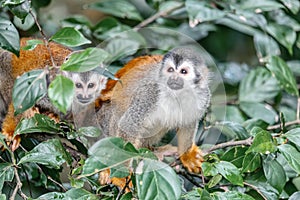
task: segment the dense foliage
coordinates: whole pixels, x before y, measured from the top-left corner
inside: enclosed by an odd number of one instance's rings
[[[12,153],[8,147],[1,153],[0,176],[1,199],[18,196],[23,198],[56,199],[129,199],[133,197],[141,199],[266,199],[300,199],[300,178],[300,100],[299,95],[300,73],[300,16],[299,12],[300,4],[299,0],[266,0],[262,1],[248,0],[208,1],[192,0],[180,1],[148,0],[144,1],[132,0],[101,0],[85,5],[85,9],[94,9],[107,15],[94,25],[85,16],[77,15],[62,20],[58,30],[52,30],[55,34],[44,33],[43,23],[48,22],[40,20],[40,8],[48,5],[52,0],[1,0],[0,29],[0,47],[19,55],[19,37],[37,34],[47,35],[43,42],[55,41],[71,48],[84,49],[70,58],[61,66],[60,70],[82,72],[97,68],[101,63],[105,63],[110,72],[114,72],[130,59],[143,54],[159,54],[178,46],[191,43],[201,44],[214,58],[215,64],[211,68],[215,75],[212,82],[213,100],[205,121],[199,128],[198,143],[206,154],[201,174],[191,174],[179,165],[174,157],[166,157],[163,162],[158,160],[152,152],[146,149],[138,149],[119,138],[106,138],[98,142],[87,151],[86,137],[96,137],[100,134],[97,127],[83,127],[77,130],[71,124],[64,122],[56,123],[46,116],[37,114],[32,118],[22,120],[15,133],[27,137],[22,140],[22,148]],[[66,112],[72,101],[74,87],[71,81],[59,74],[46,89],[46,70],[41,69],[29,72],[18,78],[15,83],[13,98],[16,113],[20,113],[33,106],[36,101],[48,94],[51,101],[62,113]],[[131,177],[134,188],[129,194],[110,185],[100,186],[97,178],[98,172],[111,167],[112,177],[126,177],[130,173],[125,164],[130,160],[134,169]],[[32,40],[26,48],[30,50],[40,43],[40,40]],[[32,137],[37,133],[44,135],[42,140]],[[5,138],[0,134],[0,141],[5,146]],[[101,73],[113,78],[108,71],[104,70]],[[99,44],[102,49],[93,48]],[[63,181],[62,174],[67,176]]]

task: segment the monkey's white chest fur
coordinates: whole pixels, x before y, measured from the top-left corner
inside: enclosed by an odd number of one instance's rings
[[[154,127],[158,124],[168,130],[173,129],[180,127],[189,126],[200,120],[203,116],[207,108],[209,100],[209,91],[201,91],[204,93],[197,93],[186,89],[182,91],[177,91],[167,90],[167,92],[161,92],[159,96],[158,104],[153,112],[149,114],[149,117],[145,124],[146,127]]]

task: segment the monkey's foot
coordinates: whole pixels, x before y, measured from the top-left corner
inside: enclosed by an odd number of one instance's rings
[[[165,156],[172,156],[177,154],[178,150],[179,149],[175,146],[174,146],[167,144],[169,145],[165,145],[160,147],[155,148],[154,153],[158,158],[161,162],[163,160]]]
[[[188,171],[195,173],[200,173],[201,169],[202,162],[204,161],[202,152],[201,151],[194,143],[191,148],[186,152],[182,155],[181,154],[180,159],[184,167],[185,167],[189,170]]]
[[[130,174],[129,176],[124,178],[120,178],[114,177],[110,178],[110,169],[106,169],[108,170],[101,171],[99,174],[99,181],[101,185],[112,184],[116,186],[122,190],[125,188],[125,193],[131,192],[130,191],[130,189],[134,187],[133,186],[131,179],[131,178]]]

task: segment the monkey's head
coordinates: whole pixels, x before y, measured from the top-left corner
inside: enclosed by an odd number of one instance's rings
[[[72,72],[68,72],[67,77],[68,77],[74,82],[75,88],[75,101],[76,101],[81,104],[88,104],[94,101],[100,94],[101,90],[105,88],[106,86],[107,78],[104,76],[94,71],[90,71],[86,72],[76,73]]]
[[[201,57],[197,52],[189,48],[176,48],[166,54],[163,58],[161,67],[160,72],[160,79],[172,90],[177,91],[181,90],[185,88],[206,87],[208,86],[208,70],[204,63],[203,59]]]

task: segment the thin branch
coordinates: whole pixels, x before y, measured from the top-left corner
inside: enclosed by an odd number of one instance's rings
[[[231,146],[245,145],[250,146],[252,144],[253,140],[251,137],[245,140],[235,141],[231,141],[223,143],[218,144],[213,146],[210,148],[206,150],[202,150],[204,151],[202,152],[206,154],[211,152],[215,150]]]
[[[299,120],[300,116],[299,117],[300,113],[300,98],[298,98],[297,103],[297,108],[296,117],[297,121],[300,121],[300,118]]]
[[[293,125],[300,124],[300,120],[298,120],[300,119],[288,122],[285,123],[285,126],[289,126]],[[275,125],[267,127],[267,130],[272,130],[277,129],[281,127],[281,124],[276,124],[278,125]]]
[[[264,196],[263,192],[262,194],[261,192],[257,187],[246,182],[243,182],[243,184],[248,186],[255,190],[258,194],[259,192],[259,196],[260,194],[264,200],[266,200],[268,199]]]
[[[51,181],[56,184],[64,190],[65,193],[67,190],[63,185],[52,178],[53,177],[47,176],[47,178]]]
[[[177,6],[164,11],[158,12],[155,14],[146,19],[139,24],[134,27],[133,30],[137,31],[138,30],[146,26],[151,23],[157,19],[161,17],[165,17],[166,16],[172,12],[182,7],[182,4],[181,4]]]

